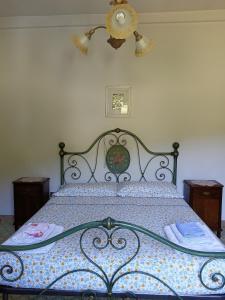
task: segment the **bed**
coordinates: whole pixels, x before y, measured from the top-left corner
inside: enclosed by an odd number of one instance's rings
[[[79,152],[66,152],[64,143],[59,144],[61,187],[40,211],[27,222],[48,222],[63,226],[64,231],[39,243],[28,245],[0,245],[0,290],[4,300],[8,299],[8,294],[58,295],[87,297],[91,299],[98,297],[122,297],[160,299],[225,299],[225,255],[223,251],[209,252],[187,249],[170,241],[165,237],[164,227],[177,221],[201,221],[177,192],[174,187],[177,179],[177,163],[179,143],[174,143],[172,152],[154,152],[148,149],[134,133],[120,129],[114,129],[101,134],[87,150]],[[33,254],[34,252],[55,243],[48,253]]]

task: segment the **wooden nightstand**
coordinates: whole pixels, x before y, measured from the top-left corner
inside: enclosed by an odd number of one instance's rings
[[[199,216],[212,230],[217,232],[217,236],[220,237],[222,229],[221,226],[221,215],[222,199],[222,195],[223,185],[218,182],[214,180],[184,180],[184,198],[189,204],[192,208]]]
[[[13,182],[14,190],[14,206],[15,228],[16,230],[21,226],[35,213],[46,203],[49,198],[49,178],[37,177],[23,177]]]

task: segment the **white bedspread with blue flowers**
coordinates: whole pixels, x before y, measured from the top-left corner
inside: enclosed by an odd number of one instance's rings
[[[117,220],[129,222],[145,227],[161,236],[165,237],[164,226],[178,221],[182,222],[199,220],[198,216],[193,212],[183,199],[137,198],[103,197],[52,197],[42,209],[31,218],[28,222],[47,222],[62,225],[65,230],[86,222],[105,219],[107,217],[111,217]],[[146,236],[139,233],[141,244],[138,256],[117,273],[120,275],[125,272],[136,271],[141,271],[149,273],[163,281],[180,295],[189,295],[219,293],[225,293],[225,288],[215,291],[209,290],[203,286],[199,278],[199,270],[208,258],[200,258],[179,252]],[[34,288],[44,288],[61,275],[75,269],[86,269],[93,270],[101,274],[100,270],[92,265],[82,253],[80,249],[80,233],[76,233],[57,242],[55,246],[46,254],[34,254],[19,253],[24,263],[24,274],[19,280],[11,283],[1,280],[0,284],[4,284],[17,287]],[[137,248],[137,238],[132,234],[124,230],[120,230],[116,233],[115,242],[117,237],[126,238],[127,244],[123,250],[115,250],[111,245],[101,250],[94,248],[92,242],[94,237],[101,236],[102,246],[104,242],[104,233],[96,229],[89,231],[83,239],[83,247],[88,256],[103,269],[110,279],[114,271],[134,254]],[[155,278],[135,273],[117,280],[113,292],[130,291],[140,294],[171,294],[170,290]],[[104,283],[100,278],[91,273],[79,272],[65,276],[51,287],[55,289],[76,290],[83,290],[88,289],[102,291],[106,291]],[[213,282],[210,277],[213,271],[225,274],[225,261],[217,260],[208,265],[203,275],[204,283],[209,286],[216,288],[220,282]],[[6,263],[13,264],[15,272],[19,272],[20,265],[8,254],[0,255],[0,267]]]

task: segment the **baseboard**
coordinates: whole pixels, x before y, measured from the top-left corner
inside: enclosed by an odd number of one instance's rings
[[[10,215],[3,215],[1,216],[0,214],[0,220],[9,221],[13,220],[14,216]]]

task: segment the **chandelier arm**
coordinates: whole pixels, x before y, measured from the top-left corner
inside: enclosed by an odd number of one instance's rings
[[[137,42],[141,40],[143,37],[143,36],[136,31],[133,32],[135,33],[133,33]]]
[[[96,31],[96,30],[101,29],[106,29],[106,26],[102,25],[98,26],[97,26],[93,28],[86,33],[86,35],[89,39],[90,40],[92,36]]]

